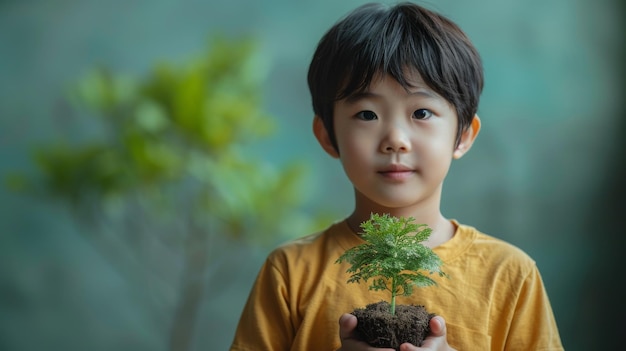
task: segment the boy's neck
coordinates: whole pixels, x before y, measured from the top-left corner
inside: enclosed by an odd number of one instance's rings
[[[347,223],[353,232],[359,234],[361,231],[360,224],[370,219],[372,213],[382,214],[387,213],[396,217],[411,217],[415,218],[414,224],[426,224],[432,229],[432,233],[428,240],[423,244],[429,247],[433,248],[443,244],[452,238],[456,229],[452,222],[441,214],[438,202],[426,205],[400,208],[388,208],[370,203],[366,200],[360,199],[358,193],[354,212],[347,218]]]

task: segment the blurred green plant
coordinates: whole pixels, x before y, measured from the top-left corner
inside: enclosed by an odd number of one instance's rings
[[[209,249],[216,238],[265,243],[274,242],[291,234],[301,234],[319,227],[324,219],[304,215],[302,210],[305,194],[301,185],[306,169],[302,163],[292,162],[279,167],[253,156],[255,143],[272,135],[275,129],[274,119],[262,112],[262,91],[266,70],[258,59],[254,41],[250,39],[235,41],[214,37],[205,56],[180,67],[165,63],[158,64],[144,77],[136,78],[113,73],[105,68],[96,68],[73,86],[69,98],[72,113],[78,115],[79,135],[68,135],[70,141],[48,143],[37,148],[33,156],[41,172],[38,179],[16,174],[10,177],[9,183],[14,189],[58,199],[70,205],[74,215],[84,226],[84,232],[129,279],[143,279],[146,286],[164,295],[155,300],[178,295],[170,339],[170,350],[189,350],[193,337],[194,323],[207,282],[209,263],[216,261]],[[156,269],[166,258],[175,268],[168,278]],[[183,284],[178,294],[169,292],[172,279]],[[134,265],[134,273],[127,268]]]

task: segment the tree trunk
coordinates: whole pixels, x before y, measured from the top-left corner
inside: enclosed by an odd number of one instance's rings
[[[181,283],[182,285],[178,303],[174,316],[170,338],[170,351],[186,351],[190,350],[193,340],[197,313],[201,304],[205,288],[205,283],[204,278],[208,260],[208,233],[195,226],[193,226],[186,243],[185,252],[185,265]]]

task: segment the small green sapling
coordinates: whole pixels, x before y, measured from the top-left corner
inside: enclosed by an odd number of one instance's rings
[[[411,296],[414,286],[420,287],[436,285],[436,282],[424,273],[437,273],[441,276],[447,276],[441,269],[442,261],[431,249],[422,244],[430,235],[432,231],[426,224],[413,224],[414,218],[400,218],[385,214],[381,215],[373,214],[369,220],[360,225],[363,230],[362,238],[367,242],[348,250],[340,256],[336,263],[346,262],[352,265],[346,272],[351,274],[348,283],[360,283],[361,279],[365,282],[373,278],[368,290],[386,290],[391,292],[390,313],[395,316],[396,296]]]

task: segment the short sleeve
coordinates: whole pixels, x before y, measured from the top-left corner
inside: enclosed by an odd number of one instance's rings
[[[540,274],[535,265],[524,281],[520,289],[518,294],[514,313],[506,343],[506,350],[536,350],[540,351],[555,350],[563,350],[563,348],[551,306]]]
[[[272,261],[268,259],[261,268],[242,313],[230,351],[248,351],[257,350],[278,351],[289,350],[294,336],[294,332],[289,315],[289,305],[287,288],[284,276]]]

